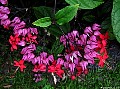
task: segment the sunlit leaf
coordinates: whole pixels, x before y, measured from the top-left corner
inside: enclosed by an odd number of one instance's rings
[[[45,17],[40,19],[39,19],[34,22],[33,21],[33,25],[39,26],[42,27],[46,27],[50,26],[52,22],[51,23],[51,18],[49,17]]]
[[[82,9],[92,9],[98,6],[103,3],[103,1],[91,0],[65,0],[68,4],[72,5],[79,4],[79,8]]]
[[[67,6],[64,8],[58,11],[55,15],[56,20],[57,24],[61,25],[66,23],[72,20],[77,13],[77,12],[79,5],[77,4],[78,5]]]

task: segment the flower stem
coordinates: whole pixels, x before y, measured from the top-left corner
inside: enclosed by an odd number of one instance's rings
[[[14,74],[18,71],[19,67],[17,67],[17,68],[14,73]]]

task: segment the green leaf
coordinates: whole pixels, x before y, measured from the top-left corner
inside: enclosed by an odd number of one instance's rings
[[[57,55],[63,51],[64,47],[62,44],[61,45],[59,39],[55,41],[52,46],[51,53],[52,54],[54,54],[54,57],[57,58]]]
[[[113,3],[113,7],[111,15],[112,17],[112,21],[113,33],[114,33],[116,38],[119,43],[120,43],[120,6],[119,8],[120,4],[120,0],[114,0]]]
[[[40,6],[38,7],[33,7],[34,13],[38,20],[39,19],[45,17],[49,17],[53,18],[54,16],[52,8],[44,6]]]
[[[102,32],[105,33],[106,29],[108,31],[109,35],[109,40],[114,40],[115,38],[115,37],[113,33],[113,29],[111,23],[111,17],[107,17],[101,24],[102,30],[103,28]]]
[[[102,29],[109,29],[111,26],[111,18],[109,17],[107,17],[101,24]]]
[[[67,6],[64,8],[58,11],[55,15],[56,20],[57,24],[61,25],[66,23],[72,20],[77,13],[77,12],[79,5],[77,4],[78,5]]]
[[[84,15],[82,19],[88,22],[93,22],[95,20],[95,16],[91,15]]]
[[[64,34],[62,32],[63,31],[64,33],[68,33],[70,31],[70,24],[68,23],[61,25],[59,27],[55,25],[51,25],[48,29],[49,32],[56,37],[59,37]],[[59,28],[59,27],[61,27]],[[62,28],[60,29],[60,28]],[[61,30],[62,29],[62,31]]]
[[[99,1],[95,0],[97,1],[93,0],[65,0],[68,4],[72,5],[79,4],[79,8],[82,9],[92,9],[98,6],[103,3],[103,1]]]
[[[39,19],[34,22],[33,21],[33,25],[39,26],[42,27],[46,27],[50,26],[52,22],[51,23],[51,18],[49,17],[45,17],[40,19]]]

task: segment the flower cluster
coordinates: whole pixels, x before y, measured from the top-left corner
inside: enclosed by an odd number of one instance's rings
[[[80,35],[78,31],[75,30],[70,33],[69,33],[66,35],[64,35],[60,37],[60,41],[62,42],[65,47],[64,60],[61,60],[65,62],[63,63],[65,68],[68,69],[69,69],[71,77],[72,76],[78,76],[82,73],[86,73],[87,69],[88,71],[87,66],[89,64],[93,64],[95,63],[95,59],[99,59],[100,60],[99,62],[99,66],[102,67],[104,66],[105,61],[108,57],[107,51],[106,50],[106,46],[108,37],[108,33],[107,33],[104,35],[100,33],[101,27],[100,29],[100,25],[96,24],[92,24],[94,25],[91,27],[90,26],[85,28],[84,31],[84,33]]]
[[[104,34],[101,34],[100,31],[101,30],[100,25],[96,24],[93,24],[93,26],[86,27],[83,34],[79,33],[77,30],[73,30],[73,31],[67,34],[60,37],[60,41],[64,46],[65,50],[66,51],[60,54],[61,56],[56,59],[54,58],[53,54],[49,54],[46,52],[40,52],[40,54],[39,55],[35,55],[36,45],[38,44],[37,39],[38,32],[37,28],[34,28],[30,27],[26,28],[26,24],[23,20],[22,22],[19,17],[16,17],[12,20],[10,20],[8,16],[10,13],[10,11],[8,7],[0,6],[0,17],[1,25],[6,29],[12,28],[13,30],[13,35],[11,35],[9,39],[9,43],[11,44],[11,51],[17,50],[20,45],[22,49],[20,53],[22,56],[21,60],[17,61],[14,61],[14,66],[17,66],[23,72],[25,68],[27,68],[24,64],[24,62],[31,62],[34,67],[32,71],[35,73],[35,79],[34,77],[35,82],[41,81],[42,79],[42,74],[44,73],[48,73],[52,74],[55,82],[57,76],[61,78],[63,77],[63,74],[65,74],[71,78],[73,80],[77,77],[79,77],[82,73],[86,74],[88,73],[88,69],[87,68],[88,64],[93,64],[95,63],[95,59],[98,59],[99,61],[98,65],[102,67],[104,66],[105,61],[108,57],[107,50],[106,50],[108,35],[108,33]],[[3,4],[7,4],[7,0],[0,0],[1,3]]]

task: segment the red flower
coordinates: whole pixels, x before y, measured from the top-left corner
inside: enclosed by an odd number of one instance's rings
[[[76,76],[80,76],[80,75],[82,72],[82,67],[78,66],[77,68],[76,66],[77,72]]]
[[[40,71],[45,72],[46,70],[46,66],[43,64],[38,64],[40,65],[35,65],[34,70],[33,68],[33,72],[37,72]]]
[[[55,73],[61,78],[62,78],[62,76],[64,72],[65,71],[61,69],[61,65],[59,64],[54,64],[56,63],[55,60],[51,66],[48,66],[48,72]]]
[[[109,57],[108,56],[106,52],[102,55],[104,56],[100,55],[98,55],[99,60],[100,60],[98,64],[100,67],[104,67],[105,60]]]
[[[71,77],[72,80],[75,80],[76,77],[73,75]]]
[[[21,72],[23,72],[23,69],[27,67],[24,65],[24,60],[20,60],[18,63],[18,61],[14,61],[14,66],[16,66],[20,67]]]
[[[20,41],[20,39],[18,35],[12,36],[11,34],[9,41],[12,46],[11,49],[12,52],[15,48],[17,51],[17,46]]]
[[[100,53],[104,53],[106,50],[106,48],[105,48],[107,44],[107,39],[109,38],[108,33],[107,31],[105,34],[106,35],[100,34],[99,36],[100,38],[98,42],[98,46],[100,50]]]
[[[100,50],[100,55],[99,55],[96,57],[100,60],[98,64],[100,67],[103,67],[106,59],[108,58],[107,50],[106,49],[107,41],[108,37],[109,39],[108,32],[106,32],[105,35],[101,34],[99,36],[100,38],[98,42],[98,46],[97,50]]]
[[[28,34],[27,38],[26,36],[26,41],[30,43],[36,43],[37,44],[36,38],[38,37],[36,36],[31,35],[33,34]]]

